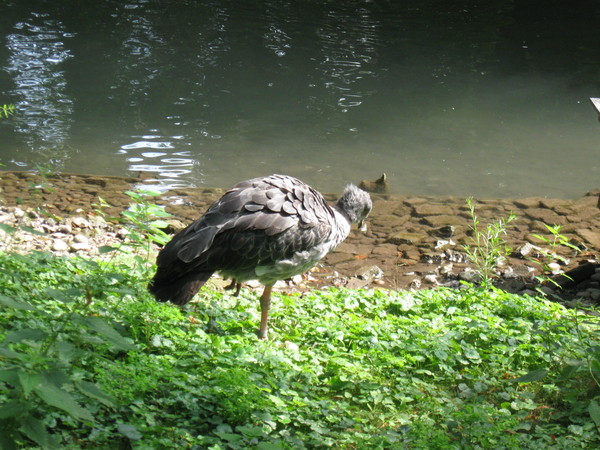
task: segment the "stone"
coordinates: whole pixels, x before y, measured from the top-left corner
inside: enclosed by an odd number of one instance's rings
[[[90,226],[89,222],[84,218],[82,217],[73,217],[68,220],[67,223],[73,226],[75,226],[81,228],[89,228]]]
[[[445,263],[440,266],[439,269],[440,274],[448,276],[448,275],[452,274],[453,268],[453,264],[451,263]]]
[[[439,237],[444,239],[448,239],[452,237],[456,231],[456,227],[452,225],[445,225],[435,230],[430,234],[432,234]]]
[[[530,198],[526,198],[513,200],[513,203],[519,208],[525,209],[532,208],[537,208],[540,206],[543,199],[539,197],[528,197]]]
[[[470,268],[466,268],[466,269],[462,271],[458,274],[458,278],[461,280],[471,283],[475,284],[481,282],[482,278],[481,274],[475,270]]]
[[[422,217],[431,216],[435,216],[439,215],[450,216],[454,214],[453,208],[449,206],[445,205],[439,205],[426,203],[424,204],[415,205],[413,208],[415,215]]]
[[[416,233],[400,232],[401,233],[396,233],[390,236],[387,240],[387,242],[392,244],[399,245],[404,244],[415,245],[421,242],[425,237],[424,235]]]
[[[455,231],[457,226],[462,224],[466,221],[459,216],[455,215],[433,215],[431,216],[427,216],[422,219],[424,223],[433,228],[438,228],[448,226],[455,226]]]
[[[85,242],[77,243],[79,242],[72,242],[70,246],[70,250],[73,251],[79,251],[88,250],[91,248],[90,247],[89,243]]]
[[[384,272],[376,265],[370,266],[364,266],[359,269],[356,273],[356,277],[360,279],[370,281],[374,279],[379,279],[384,276]]]
[[[436,250],[445,247],[450,246],[454,246],[457,244],[451,240],[438,240],[436,243],[435,248]]]
[[[413,279],[410,283],[409,288],[412,289],[420,289],[422,284],[422,283],[420,279]]]
[[[427,274],[423,276],[423,281],[430,284],[438,284],[438,282],[437,278],[435,274]]]
[[[68,250],[68,244],[64,241],[60,239],[54,239],[52,243],[51,249],[54,251],[60,252]]]
[[[532,257],[534,254],[534,250],[537,250],[537,247],[530,243],[525,243],[525,244],[518,248],[517,253],[519,255],[523,258]]]
[[[385,243],[378,245],[372,250],[371,255],[378,255],[390,257],[394,257],[398,256],[398,249],[397,245],[388,243]]]
[[[600,231],[597,230],[593,231],[589,229],[577,229],[575,231],[577,235],[587,242],[593,247],[600,250]]]
[[[530,218],[534,220],[538,220],[550,226],[555,225],[563,225],[568,222],[564,216],[560,216],[550,209],[542,208],[530,208],[525,211],[525,215]]]
[[[77,234],[73,236],[73,242],[79,244],[89,244],[89,238],[84,235],[81,234]]]

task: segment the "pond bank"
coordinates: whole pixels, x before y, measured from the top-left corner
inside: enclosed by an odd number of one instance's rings
[[[472,224],[465,198],[372,194],[374,205],[366,235],[354,230],[346,241],[324,259],[322,267],[312,272],[307,282],[311,285],[344,285],[352,288],[382,286],[397,289],[433,287],[439,285],[458,285],[458,278],[467,280],[471,277],[462,245],[470,243],[469,228]],[[505,287],[513,291],[530,289],[533,275],[540,273],[540,264],[530,261],[541,258],[535,247],[544,245],[533,234],[551,237],[545,225],[562,225],[561,233],[582,250],[576,253],[569,248],[559,248],[556,252],[568,261],[555,270],[567,270],[588,262],[597,265],[600,255],[600,210],[597,206],[599,190],[594,190],[576,200],[542,198],[504,199],[475,199],[477,216],[483,225],[505,218],[513,211],[518,219],[507,226],[506,242],[515,250],[501,270]],[[85,218],[93,229],[96,217],[93,213],[101,196],[110,206],[105,211],[109,216],[118,217],[120,211],[128,206],[132,199],[123,192],[133,189],[139,180],[135,178],[107,177],[67,174],[45,176],[27,172],[0,172],[0,204],[6,208],[37,208],[56,216],[58,222],[75,217]],[[150,201],[165,206],[175,217],[172,228],[176,229],[197,218],[224,193],[225,189],[187,188],[170,191]],[[596,301],[600,295],[600,271],[574,289],[573,295],[582,295]],[[95,235],[109,234],[116,239],[124,237],[121,227],[113,227]],[[72,237],[66,237],[66,252],[73,251]],[[83,242],[87,238],[91,247],[96,243],[85,236],[76,238]],[[326,194],[327,200],[335,200],[335,194]]]

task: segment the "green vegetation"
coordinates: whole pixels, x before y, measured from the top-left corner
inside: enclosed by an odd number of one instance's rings
[[[472,233],[471,237],[472,243],[463,247],[469,259],[474,266],[481,278],[481,284],[488,287],[497,276],[496,268],[503,263],[511,251],[504,238],[506,234],[506,226],[517,218],[513,213],[509,213],[508,219],[500,218],[497,222],[488,224],[483,228],[476,214],[474,201],[472,197],[466,199],[472,223],[470,227]]]
[[[272,313],[272,341],[260,342],[254,332],[259,320],[257,296],[244,290],[239,299],[207,287],[187,311],[153,301],[145,287],[152,269],[120,251],[108,263],[39,253],[28,255],[0,254],[0,442],[0,447],[85,448],[206,448],[220,449],[337,448],[592,448],[600,445],[600,408],[598,404],[600,368],[599,321],[541,298],[511,295],[498,290],[471,287],[404,292],[331,290],[275,297]]]
[[[9,104],[3,104],[0,108],[0,118],[7,118],[15,113],[16,109],[15,105]]]

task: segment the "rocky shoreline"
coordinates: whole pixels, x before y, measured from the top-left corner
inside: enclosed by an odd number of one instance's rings
[[[306,277],[297,277],[293,283],[282,283],[282,288],[335,285],[354,288],[380,286],[395,289],[413,289],[460,285],[460,280],[476,281],[476,275],[467,259],[462,245],[472,243],[469,236],[472,220],[464,198],[397,195],[372,193],[374,208],[369,220],[369,229],[364,235],[356,231]],[[125,193],[141,183],[137,178],[113,177],[67,174],[47,175],[25,172],[0,172],[0,224],[29,227],[43,234],[23,233],[9,235],[0,229],[0,250],[30,251],[41,250],[64,254],[98,255],[98,247],[122,242],[127,239],[128,228],[114,220],[133,201]],[[532,292],[537,283],[534,276],[540,274],[543,244],[534,234],[552,238],[545,225],[561,225],[561,232],[579,251],[564,247],[557,248],[557,252],[564,260],[557,258],[550,267],[557,274],[586,266],[585,276],[553,292],[564,299],[580,298],[596,304],[600,301],[600,210],[597,204],[600,191],[596,189],[576,200],[540,198],[506,199],[476,199],[476,212],[482,226],[508,216],[512,211],[518,218],[507,226],[506,242],[515,251],[499,269],[499,286],[512,292]],[[171,231],[175,231],[201,215],[207,207],[224,193],[223,189],[187,188],[173,190],[149,201],[165,206],[174,217],[171,221]],[[107,219],[96,213],[100,196],[109,206],[102,209]],[[325,195],[332,201],[336,195]]]

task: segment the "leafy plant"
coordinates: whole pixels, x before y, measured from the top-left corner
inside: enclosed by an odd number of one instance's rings
[[[164,245],[169,240],[169,236],[161,229],[169,225],[164,219],[171,217],[171,214],[165,211],[164,207],[155,204],[148,201],[146,197],[155,197],[160,195],[160,192],[145,190],[139,191],[129,191],[125,192],[133,201],[126,210],[121,212],[121,218],[117,220],[122,223],[128,228],[129,232],[127,236],[126,245],[141,250],[146,259],[138,256],[136,259],[137,263],[142,266],[146,265],[152,253],[152,244]],[[104,209],[110,205],[100,196],[99,203],[94,205],[96,213],[105,218]],[[100,249],[100,253],[107,253],[116,250],[122,250],[125,244],[114,247],[104,247]]]
[[[474,201],[472,197],[466,199],[472,223],[469,228],[472,230],[472,244],[463,246],[468,257],[481,277],[482,284],[487,286],[491,285],[493,279],[497,276],[496,273],[497,268],[511,252],[504,238],[507,233],[506,231],[507,225],[516,219],[516,215],[511,212],[507,218],[500,218],[497,222],[488,224],[484,228],[476,214]]]
[[[9,104],[3,104],[0,108],[0,118],[5,117],[3,118],[7,118],[15,113],[16,109],[15,105]]]
[[[272,341],[259,341],[253,331],[260,317],[255,296],[245,291],[236,299],[208,287],[187,311],[154,301],[145,290],[148,276],[133,263],[131,255],[119,252],[107,263],[42,254],[22,255],[0,254],[0,341],[1,351],[22,354],[34,365],[2,352],[2,369],[26,373],[19,378],[8,374],[0,379],[0,406],[28,404],[25,409],[2,409],[1,432],[21,447],[42,446],[43,439],[29,430],[22,419],[32,416],[59,448],[323,448],[596,448],[600,443],[600,432],[592,413],[599,390],[582,361],[590,347],[583,342],[597,342],[600,325],[597,317],[585,316],[542,298],[512,295],[492,288],[438,289],[413,292],[332,290],[308,292],[298,295],[277,295],[272,306]],[[54,388],[71,396],[70,412],[41,398],[35,376],[45,377],[54,370],[63,374],[50,380]],[[208,334],[206,324],[208,308],[223,334]],[[102,401],[81,391],[81,383],[98,387]],[[91,327],[95,320],[114,330],[120,337]],[[578,319],[579,331],[571,324]]]
[[[568,248],[577,252],[581,251],[577,246],[571,243],[569,238],[561,234],[562,227],[558,225],[549,226],[551,225],[543,224],[550,233],[550,238],[539,234],[533,234],[532,236],[546,244],[548,248],[536,247],[537,252],[543,257],[538,259],[532,258],[531,261],[537,264],[541,267],[541,275],[536,277],[540,284],[551,283],[560,288],[559,284],[551,278],[553,271],[552,265],[558,261],[568,265],[568,259],[558,254],[556,249],[563,248]],[[537,289],[542,295],[547,295],[543,290]]]
[[[10,274],[2,279],[2,292],[9,295],[0,295],[0,305],[2,309],[2,324],[6,326],[8,321],[11,326],[0,345],[0,357],[4,365],[0,372],[0,390],[3,405],[0,409],[0,448],[15,448],[18,442],[30,440],[45,448],[58,448],[60,441],[50,430],[52,426],[48,418],[60,410],[68,424],[79,422],[88,425],[95,422],[96,402],[109,407],[114,407],[113,399],[85,375],[72,369],[94,355],[97,346],[105,345],[108,351],[127,351],[136,348],[131,342],[123,337],[110,321],[92,313],[92,304],[97,296],[102,296],[113,290],[94,274],[95,265],[90,262],[57,258],[41,253],[30,257],[15,255],[9,258],[2,254],[2,265]],[[49,286],[38,288],[30,286],[31,282],[20,277],[27,271],[29,276],[35,274],[40,278],[52,278],[57,264],[62,264],[68,272],[62,273],[73,280],[67,287]],[[83,273],[87,274],[75,281],[76,276]],[[54,283],[61,283],[59,277]]]

